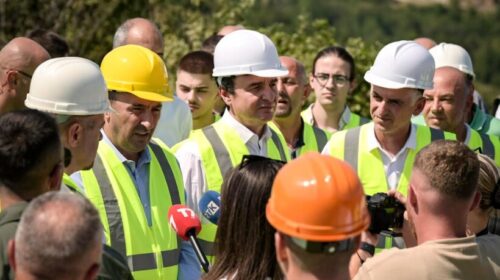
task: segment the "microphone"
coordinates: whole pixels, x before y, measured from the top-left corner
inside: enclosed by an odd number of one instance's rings
[[[218,192],[214,191],[208,191],[203,194],[203,195],[199,202],[199,207],[201,212],[203,216],[207,219],[213,224],[217,225],[220,215],[220,208],[221,206],[220,195]]]
[[[169,223],[177,234],[184,240],[188,242],[188,239],[193,247],[199,261],[204,271],[207,272],[209,271],[209,263],[204,253],[201,249],[198,241],[196,236],[201,230],[201,223],[199,218],[195,214],[193,210],[181,204],[177,204],[170,207],[168,214]]]

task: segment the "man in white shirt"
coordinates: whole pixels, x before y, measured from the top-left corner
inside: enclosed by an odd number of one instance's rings
[[[188,205],[194,209],[198,209],[198,203],[203,193],[209,190],[220,191],[221,184],[224,176],[230,169],[239,164],[243,155],[248,154],[267,156],[276,159],[287,160],[289,156],[286,144],[283,138],[269,128],[267,124],[273,117],[277,101],[277,77],[286,75],[288,71],[281,64],[275,47],[272,41],[263,34],[249,30],[241,30],[230,33],[223,38],[216,47],[214,55],[214,67],[213,76],[217,78],[220,95],[229,108],[219,121],[198,131],[194,131],[188,140],[180,143],[174,148],[176,156],[180,164],[186,190]],[[212,243],[215,237],[216,227],[205,222],[199,237],[207,255],[214,255],[211,251]]]

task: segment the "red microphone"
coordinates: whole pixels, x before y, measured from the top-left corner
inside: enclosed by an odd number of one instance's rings
[[[196,236],[201,230],[201,224],[200,220],[192,209],[180,204],[175,205],[171,206],[168,212],[168,217],[169,223],[177,234],[184,240],[187,241],[189,240],[194,249],[194,250],[201,265],[205,272],[209,272],[209,263],[204,253],[201,249],[197,240]]]

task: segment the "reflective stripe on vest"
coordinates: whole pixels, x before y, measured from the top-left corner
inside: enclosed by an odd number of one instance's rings
[[[344,160],[350,164],[357,172],[365,189],[365,194],[372,195],[379,192],[387,192],[388,188],[383,162],[380,153],[378,149],[369,150],[366,144],[368,133],[373,133],[374,125],[372,122],[359,127],[345,131],[341,131],[333,134],[330,140],[331,144],[329,146],[329,154],[333,156]],[[407,153],[405,164],[397,186],[397,190],[406,195],[414,159],[417,152],[432,141],[439,139],[455,139],[455,135],[421,126],[416,125],[416,149],[410,149]]]
[[[226,124],[222,122],[217,122],[215,124],[193,132],[191,138],[197,142],[200,152],[208,189],[219,192],[220,193],[224,175],[241,162],[243,155],[249,154],[248,149],[237,132]],[[271,130],[272,136],[267,142],[267,154],[269,158],[285,161],[290,159],[289,153],[284,153],[287,148],[286,143],[282,136]],[[209,258],[214,255],[214,243],[217,227],[203,219],[202,229],[198,236],[200,244],[205,253]]]
[[[473,151],[481,153],[489,157],[494,160],[497,166],[500,166],[500,138],[493,135],[488,135],[477,131],[470,128],[470,136],[467,145]]]
[[[180,252],[180,241],[167,222],[166,217],[170,205],[183,203],[185,198],[179,194],[183,191],[182,181],[175,157],[171,154],[167,156],[163,149],[156,144],[150,143],[151,162],[149,168],[149,179],[151,206],[152,226],[148,226],[141,202],[134,184],[125,166],[119,160],[109,145],[101,141],[99,145],[98,153],[92,170],[81,173],[86,193],[99,210],[105,229],[107,242],[116,250],[125,256],[135,279],[166,279],[177,278]]]

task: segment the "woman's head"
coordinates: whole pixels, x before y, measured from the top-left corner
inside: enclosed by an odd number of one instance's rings
[[[480,168],[478,182],[478,190],[481,194],[481,200],[478,207],[469,212],[468,219],[468,226],[471,232],[476,234],[482,231],[487,227],[490,216],[494,216],[494,206],[495,194],[498,190],[497,185],[500,178],[499,170],[494,161],[487,156],[482,154],[478,154],[478,158],[480,163]]]
[[[319,52],[314,59],[310,79],[310,83],[315,92],[317,102],[324,106],[332,105],[345,106],[346,99],[348,94],[355,86],[354,80],[355,76],[355,65],[354,60],[350,54],[342,47],[332,46],[324,49]]]
[[[481,200],[479,206],[480,210],[490,212],[493,207],[493,193],[497,184],[500,178],[499,170],[493,160],[487,156],[482,154],[478,154],[478,158],[480,162],[480,172],[478,182],[478,189],[481,194]]]
[[[270,194],[273,181],[278,170],[283,166],[282,162],[258,156],[245,156],[240,164],[227,175],[222,186],[221,201],[221,212],[216,239],[216,261],[206,279],[218,279],[224,276],[236,275],[234,279],[263,279],[268,276],[274,278],[281,278],[280,270],[277,266],[274,245],[274,230],[268,223],[265,216],[265,208]]]

